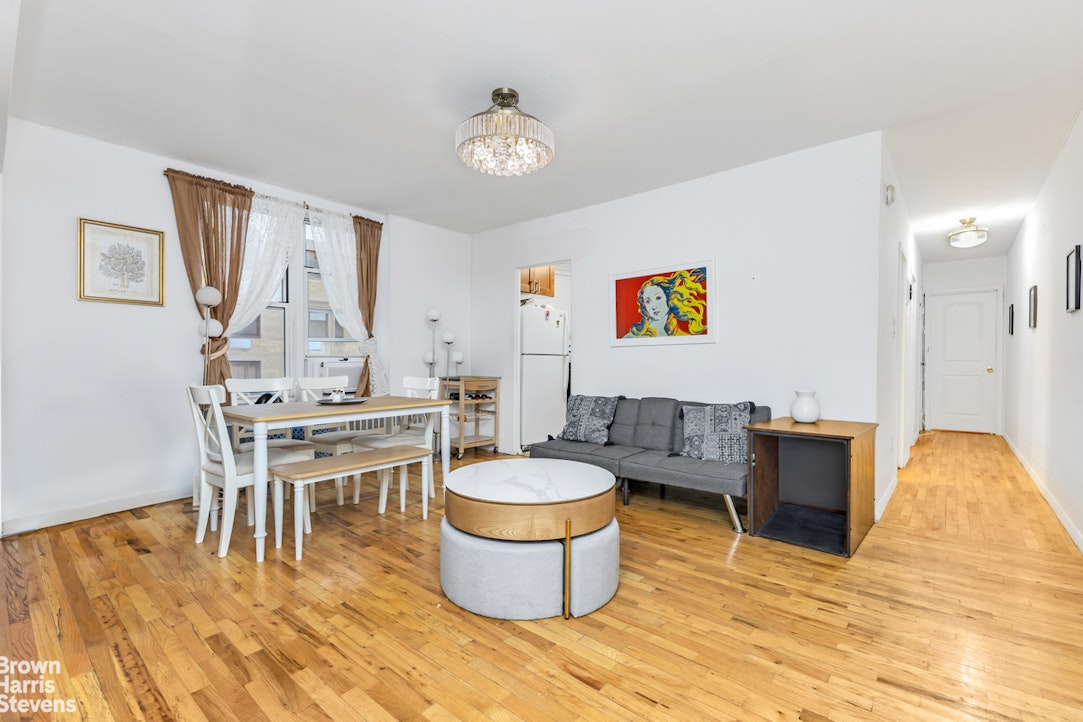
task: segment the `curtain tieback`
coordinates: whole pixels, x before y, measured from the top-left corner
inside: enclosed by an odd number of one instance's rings
[[[375,336],[368,336],[370,337],[360,343],[360,351],[362,355],[368,358],[370,373],[370,386],[372,395],[376,396],[389,395],[390,389],[387,375],[377,357],[377,344]]]

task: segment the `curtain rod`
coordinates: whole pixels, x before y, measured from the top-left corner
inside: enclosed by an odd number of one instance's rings
[[[220,180],[196,175],[175,169],[169,168],[163,171],[163,175],[170,176],[184,177],[189,179],[255,194],[251,188],[238,184],[231,184]],[[359,219],[376,225],[382,227],[383,223],[360,215],[348,213],[342,213],[342,215],[347,215],[354,219]],[[308,202],[301,202],[307,213],[311,208]],[[317,208],[321,212],[335,212]],[[269,197],[275,197],[261,193],[259,194]]]

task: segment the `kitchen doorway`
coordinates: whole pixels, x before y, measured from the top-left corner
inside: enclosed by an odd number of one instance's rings
[[[517,388],[516,389],[518,446],[525,454],[531,445],[559,434],[564,427],[566,402],[571,388],[572,354],[571,261],[566,260],[520,269]]]

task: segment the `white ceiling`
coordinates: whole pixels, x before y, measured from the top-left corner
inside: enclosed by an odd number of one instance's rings
[[[362,2],[346,0],[97,0],[0,0],[0,51],[5,47],[4,18],[19,12],[13,71],[4,67],[9,50],[0,53],[0,90],[10,81],[10,115],[357,206],[466,232],[486,230],[642,192],[870,131],[883,130],[926,262],[1004,254],[1083,103],[1083,3],[1078,0],[909,0],[889,3],[878,0],[549,0],[527,4],[496,0]],[[507,85],[521,92],[520,108],[549,124],[556,136],[556,155],[550,167],[531,177],[497,178],[475,174],[460,163],[453,150],[454,129],[463,119],[488,107],[491,89]],[[991,227],[989,243],[966,251],[948,248],[943,235],[966,214]]]

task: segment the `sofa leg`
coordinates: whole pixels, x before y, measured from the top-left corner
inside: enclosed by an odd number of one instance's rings
[[[622,481],[623,501],[623,505],[627,506],[629,503],[629,487],[627,478],[623,478]]]
[[[732,499],[730,495],[726,494],[724,498],[726,504],[733,524],[734,531],[739,534],[745,532],[738,514]]]
[[[666,487],[664,484],[660,484],[659,487],[659,498],[664,500],[665,499],[665,495]]]

